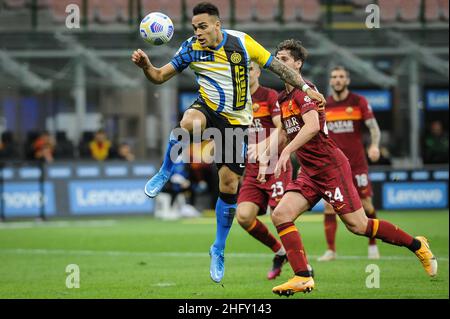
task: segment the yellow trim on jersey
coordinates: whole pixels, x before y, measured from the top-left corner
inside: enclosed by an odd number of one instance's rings
[[[245,46],[249,54],[251,60],[257,62],[260,66],[264,67],[266,63],[267,63],[271,56],[271,53],[268,51],[261,45],[253,39],[253,38],[246,34],[245,37]]]

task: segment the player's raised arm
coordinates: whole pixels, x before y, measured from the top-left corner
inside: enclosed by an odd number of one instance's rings
[[[280,62],[277,58],[273,58],[268,68],[270,70],[279,76],[283,81],[288,83],[295,87],[300,89],[306,93],[311,99],[318,101],[319,106],[321,107],[325,105],[326,101],[323,95],[309,87],[303,79],[300,73],[289,67]]]
[[[280,156],[277,164],[275,170],[275,175],[276,177],[280,176],[281,172],[285,172],[287,163],[290,159],[290,154],[294,152],[304,145],[314,137],[320,130],[320,126],[319,115],[316,110],[310,110],[302,115],[302,117],[304,124],[296,136],[283,150]]]
[[[136,65],[142,69],[144,73],[148,80],[155,84],[161,84],[167,81],[171,78],[177,74],[177,72],[171,63],[169,63],[160,68],[157,68],[152,65],[148,56],[145,52],[140,49],[134,51],[131,57],[131,59]]]

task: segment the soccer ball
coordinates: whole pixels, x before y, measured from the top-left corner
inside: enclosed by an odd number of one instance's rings
[[[166,15],[162,13],[158,12],[152,12],[143,18],[140,24],[140,34],[143,39],[147,42],[153,45],[161,45],[169,42],[173,35],[174,31],[174,27],[172,22],[170,18]]]

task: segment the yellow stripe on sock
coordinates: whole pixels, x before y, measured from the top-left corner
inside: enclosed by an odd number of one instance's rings
[[[376,236],[379,226],[379,220],[377,219],[372,219],[373,221],[373,223],[372,236],[370,237],[374,238]]]
[[[255,228],[257,224],[257,220],[255,219],[251,226],[245,231],[249,232]]]
[[[280,232],[279,231],[279,236],[281,237],[291,232],[297,231],[297,230],[296,226],[291,226],[285,229]]]

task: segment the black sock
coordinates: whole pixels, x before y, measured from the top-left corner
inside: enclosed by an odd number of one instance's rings
[[[225,203],[230,204],[236,204],[237,200],[237,194],[230,194],[219,192],[219,196]]]
[[[412,242],[407,248],[413,252],[415,252],[419,249],[421,248],[421,243],[418,239],[414,238]]]
[[[297,276],[306,277],[310,277],[311,275],[310,271],[298,271],[300,272],[296,272],[295,275]]]

